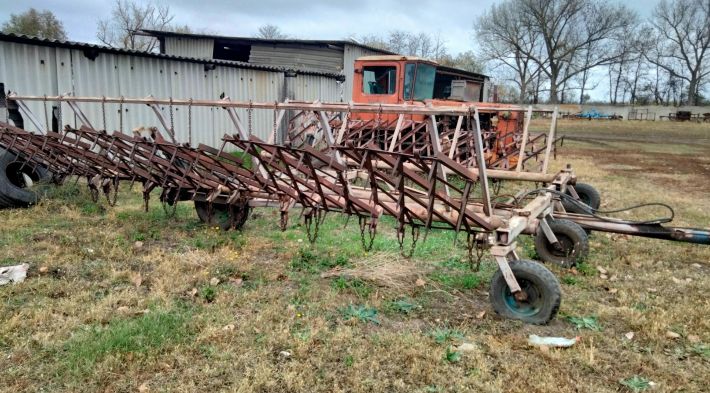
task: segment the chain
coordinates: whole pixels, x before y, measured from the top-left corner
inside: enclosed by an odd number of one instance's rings
[[[47,97],[48,96],[44,95],[43,107],[44,111],[45,123],[46,130],[48,131],[50,130],[50,126],[47,108]]]
[[[397,239],[399,244],[400,254],[405,258],[411,258],[415,250],[417,241],[419,237],[420,231],[420,227],[413,225],[411,227],[411,232],[412,242],[409,251],[406,253],[404,253],[404,241],[406,236],[405,231],[404,225],[401,225],[397,231]]]
[[[119,179],[116,175],[104,188],[104,193],[106,197],[108,204],[112,207],[116,206],[117,200],[118,191],[119,183]],[[110,193],[112,185],[113,187],[113,198],[111,198]]]
[[[5,123],[8,124],[9,124],[9,113],[8,100],[7,95],[2,92],[3,94],[4,100],[5,118]]]
[[[193,99],[191,98],[189,99],[188,112],[188,144],[192,145],[192,107]]]
[[[61,132],[63,128],[62,122],[63,124],[62,113],[62,104],[60,100],[58,103],[57,119],[58,117],[58,128],[57,132]]]
[[[172,199],[172,208],[168,208],[170,196],[170,191],[166,192],[162,201],[162,206],[165,213],[168,218],[175,218],[178,201],[178,197],[180,192],[180,188],[178,188],[175,195]]]
[[[475,233],[467,233],[467,255],[470,268],[477,273],[480,269],[480,265],[484,254],[485,248],[485,243],[481,242],[476,238]],[[476,254],[475,259],[473,253],[474,248],[476,250]]]
[[[365,251],[369,252],[372,248],[376,234],[376,220],[374,217],[372,222],[370,223],[368,233],[370,239],[366,242],[365,235],[365,228],[368,227],[366,217],[362,216],[359,216],[359,222],[362,246]]]
[[[124,98],[122,95],[120,99],[119,110],[119,132],[123,133],[123,104]]]
[[[103,129],[105,131],[107,131],[106,114],[105,107],[106,97],[102,95],[101,111],[102,110]]]
[[[249,102],[249,106],[247,110],[248,116],[248,134],[251,135],[252,133],[252,120],[253,104],[251,100]]]
[[[304,215],[304,223],[306,227],[307,235],[308,239],[311,244],[314,244],[317,239],[319,232],[320,224],[324,221],[325,217],[322,210],[313,208],[308,214]],[[313,218],[315,218],[315,227],[313,233],[311,230],[313,223]]]
[[[272,139],[274,143],[278,143],[277,138],[277,108],[277,104],[279,103],[275,102],[273,114],[273,122],[272,135]]]
[[[288,223],[288,211],[281,211],[280,214],[280,228],[282,232],[285,231],[286,231]]]
[[[170,98],[169,108],[170,120],[170,129],[171,137],[175,142],[174,120],[173,107],[173,100],[171,96]]]

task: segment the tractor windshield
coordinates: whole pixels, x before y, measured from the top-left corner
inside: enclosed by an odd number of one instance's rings
[[[436,70],[435,66],[423,63],[407,63],[405,69],[404,99],[421,101],[433,98],[434,82],[435,80]]]

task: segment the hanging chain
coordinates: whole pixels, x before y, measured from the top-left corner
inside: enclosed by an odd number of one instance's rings
[[[191,98],[189,99],[188,112],[188,144],[192,146],[192,109],[193,99]]]
[[[174,120],[173,107],[173,100],[171,96],[170,98],[169,108],[170,120],[170,129],[171,137],[175,142]]]
[[[253,104],[251,100],[249,102],[249,106],[247,110],[248,114],[248,131],[249,135],[252,135],[252,120]]]
[[[162,201],[162,206],[165,213],[168,218],[172,218],[176,216],[176,212],[178,201],[178,197],[180,192],[180,188],[178,188],[175,195],[172,199],[172,206],[168,207],[170,204],[170,191],[166,192]]]
[[[104,131],[107,131],[106,114],[105,108],[106,98],[105,96],[102,96],[101,108],[102,112],[103,128]]]
[[[400,254],[402,256],[405,258],[411,258],[415,250],[417,242],[419,237],[420,231],[420,227],[415,225],[411,225],[411,232],[412,242],[409,249],[407,253],[404,253],[404,242],[406,235],[406,231],[403,224],[397,229],[397,239],[399,244]]]
[[[476,237],[476,233],[467,233],[467,252],[468,262],[471,269],[476,272],[480,271],[480,266],[487,244]],[[476,252],[475,259],[473,254],[473,252],[474,248]]]
[[[372,248],[376,234],[376,219],[372,217],[372,220],[368,226],[366,217],[362,216],[358,216],[362,246],[365,251],[369,252]],[[366,227],[369,227],[368,232],[369,238],[366,242],[365,235],[365,231]]]
[[[119,132],[123,133],[123,104],[124,98],[122,95],[120,99],[119,110]]]
[[[106,197],[108,205],[112,207],[116,206],[117,200],[118,191],[119,183],[119,179],[117,175],[116,177],[112,178],[109,183],[108,182],[104,188],[104,193]],[[113,188],[113,196],[111,199],[111,188]]]
[[[272,136],[272,140],[274,143],[278,143],[277,138],[277,108],[278,104],[279,103],[275,102],[273,114],[273,121]]]
[[[47,97],[48,96],[44,95],[43,107],[44,111],[45,123],[46,130],[48,131],[50,130],[50,126],[47,108]]]
[[[304,215],[304,223],[306,227],[307,236],[310,243],[314,244],[317,239],[319,232],[320,225],[325,218],[325,215],[322,210],[313,208],[310,213]],[[312,232],[313,222],[314,217],[315,221],[314,229]]]

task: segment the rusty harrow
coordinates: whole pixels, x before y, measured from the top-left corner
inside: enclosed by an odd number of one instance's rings
[[[522,260],[515,251],[518,235],[534,235],[537,252],[547,261],[570,267],[586,254],[588,238],[583,228],[710,244],[707,231],[662,227],[663,221],[641,223],[607,219],[596,214],[596,206],[585,205],[573,171],[569,167],[555,173],[548,173],[549,162],[555,150],[555,115],[548,135],[531,137],[528,132],[531,108],[521,135],[506,136],[505,149],[493,151],[488,132],[481,129],[481,114],[477,108],[414,108],[311,103],[242,103],[223,100],[214,102],[184,101],[185,105],[218,105],[225,109],[237,132],[224,135],[219,149],[201,144],[195,147],[175,142],[174,125],[158,118],[172,140],[167,141],[155,127],[147,134],[98,131],[78,108],[76,102],[94,102],[91,98],[52,97],[44,99],[71,102],[82,125],[78,127],[67,126],[59,132],[32,133],[7,123],[0,123],[0,146],[14,153],[23,165],[46,167],[58,183],[71,177],[84,178],[96,199],[102,191],[111,205],[115,204],[119,182],[141,183],[147,210],[150,193],[160,189],[159,199],[169,213],[182,200],[194,201],[200,219],[227,229],[242,227],[252,207],[271,206],[279,207],[281,228],[286,229],[290,209],[297,206],[303,208],[309,240],[316,241],[318,226],[327,211],[358,216],[363,247],[370,249],[382,215],[395,218],[401,251],[407,231],[410,227],[413,247],[421,230],[448,230],[464,233],[472,262],[474,249],[488,249],[500,267],[491,284],[491,302],[499,314],[533,323],[545,323],[555,316],[560,302],[560,285],[550,271],[538,263]],[[234,108],[247,108],[250,121],[254,107],[274,111],[274,125],[267,142],[259,138],[243,125]],[[348,117],[354,110],[372,113],[390,113],[398,119],[392,134],[371,132],[380,127],[355,127]],[[437,116],[451,116],[469,124],[464,138],[457,126],[447,146],[443,146]],[[495,185],[505,181],[540,183],[544,186],[508,196],[496,195]],[[295,128],[293,118],[281,136],[276,122],[294,109],[302,128]],[[101,102],[135,103],[153,105],[166,102],[153,99],[100,98]],[[424,121],[404,127],[403,115],[423,116]],[[525,162],[539,157],[536,171],[524,170]],[[38,98],[9,96],[19,103]],[[530,148],[536,137],[545,142],[544,146]],[[565,210],[565,205],[576,207],[577,214]],[[502,160],[516,165],[495,166]],[[170,106],[184,103],[170,99]],[[230,151],[244,152],[239,158]],[[365,136],[354,134],[367,129]],[[217,216],[229,217],[220,221]]]

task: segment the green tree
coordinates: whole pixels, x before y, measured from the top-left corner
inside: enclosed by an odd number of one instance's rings
[[[63,25],[50,10],[39,11],[31,7],[28,11],[20,14],[12,14],[9,21],[5,22],[2,27],[2,32],[8,34],[16,34],[32,36],[47,39],[66,40],[67,36]]]

